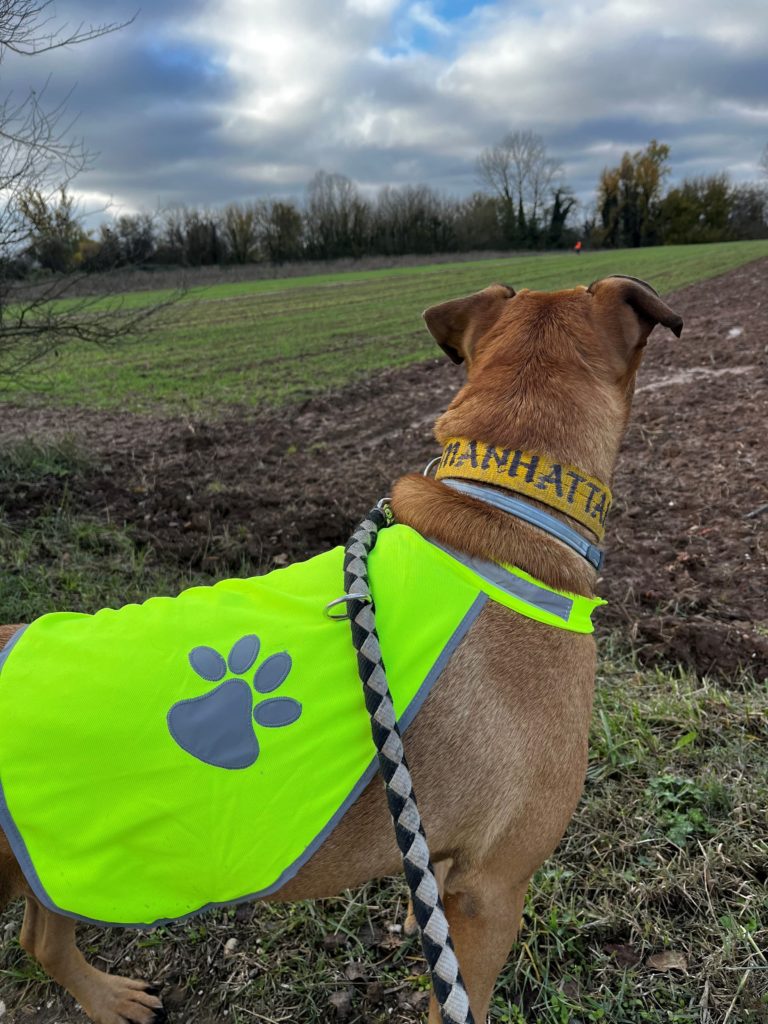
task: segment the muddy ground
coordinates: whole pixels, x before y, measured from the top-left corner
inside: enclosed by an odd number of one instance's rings
[[[762,259],[711,281],[681,289],[668,300],[686,319],[681,340],[658,328],[650,342],[639,380],[633,415],[613,486],[615,501],[608,523],[606,564],[598,589],[611,602],[601,614],[602,630],[621,628],[644,660],[678,662],[702,672],[729,675],[746,666],[762,679],[768,673],[768,262]],[[81,411],[21,410],[6,406],[0,429],[0,444],[24,437],[72,436],[90,457],[75,486],[54,477],[19,485],[2,499],[11,524],[22,524],[69,488],[70,507],[125,525],[163,566],[220,576],[266,570],[344,541],[356,521],[402,472],[420,469],[437,451],[430,427],[462,382],[462,371],[438,356],[431,362],[375,375],[364,382],[276,413],[230,412],[221,419],[167,419]]]

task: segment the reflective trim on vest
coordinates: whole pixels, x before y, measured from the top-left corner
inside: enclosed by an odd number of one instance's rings
[[[12,636],[0,652],[0,672],[12,650],[19,640],[24,632],[28,628],[29,624],[25,624],[18,629]]]
[[[499,564],[480,559],[457,551],[433,541],[439,547],[489,583],[531,606],[568,622],[574,605],[574,598],[557,592],[537,582],[523,578]]]
[[[487,562],[464,555],[435,543],[431,542],[435,550],[456,573],[463,574],[495,601],[533,620],[568,631],[588,634],[595,631],[591,617],[594,610],[608,602],[600,598],[590,598],[549,587],[518,567]]]

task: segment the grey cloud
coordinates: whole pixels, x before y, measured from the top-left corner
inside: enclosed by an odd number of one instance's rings
[[[435,52],[386,62],[365,52],[380,43],[385,20],[343,14],[340,3],[290,1],[292,17],[303,16],[318,26],[318,45],[329,39],[344,40],[339,64],[325,84],[279,121],[267,124],[248,109],[266,88],[259,66],[252,67],[247,87],[226,65],[226,55],[183,31],[201,13],[216,11],[215,0],[169,1],[143,9],[135,23],[113,36],[21,65],[9,60],[2,66],[2,82],[22,89],[53,71],[51,96],[62,95],[78,82],[70,107],[81,112],[78,129],[98,156],[95,168],[78,182],[83,189],[111,194],[123,203],[147,208],[179,201],[215,206],[231,199],[268,194],[299,195],[317,167],[345,173],[365,186],[423,181],[457,195],[477,188],[474,165],[479,152],[509,130],[528,127],[543,134],[552,152],[566,163],[567,179],[586,203],[591,200],[600,169],[626,150],[643,147],[652,136],[670,144],[676,177],[732,168],[737,177],[747,176],[768,136],[768,48],[755,25],[753,47],[741,50],[691,35],[638,32],[629,44],[596,35],[593,45],[565,46],[552,58],[518,76],[512,61],[495,82],[478,84],[461,64],[462,38],[450,40],[459,62]],[[84,0],[67,6],[68,19],[100,20],[104,5]],[[471,45],[478,48],[478,33],[496,31],[487,10],[483,24],[472,36]],[[738,105],[764,111],[764,120],[738,113]],[[120,0],[115,18],[134,12]],[[364,114],[370,126],[368,137],[360,131],[359,120]]]

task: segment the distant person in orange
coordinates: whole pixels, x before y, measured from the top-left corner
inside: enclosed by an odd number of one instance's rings
[[[578,239],[574,246],[574,251],[575,249],[576,254],[580,254],[582,247],[582,242]]]

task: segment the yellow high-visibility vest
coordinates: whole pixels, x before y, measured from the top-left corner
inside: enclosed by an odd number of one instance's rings
[[[37,898],[54,911],[94,922],[142,927],[277,891],[308,860],[375,774],[375,754],[348,624],[329,619],[324,608],[343,591],[342,548],[257,578],[231,580],[94,614],[54,613],[42,616],[20,632],[0,655],[0,823]],[[486,601],[492,600],[547,625],[576,632],[592,632],[591,612],[601,601],[552,590],[520,570],[465,558],[431,543],[403,524],[381,530],[368,565],[384,662],[401,730],[405,730]]]

